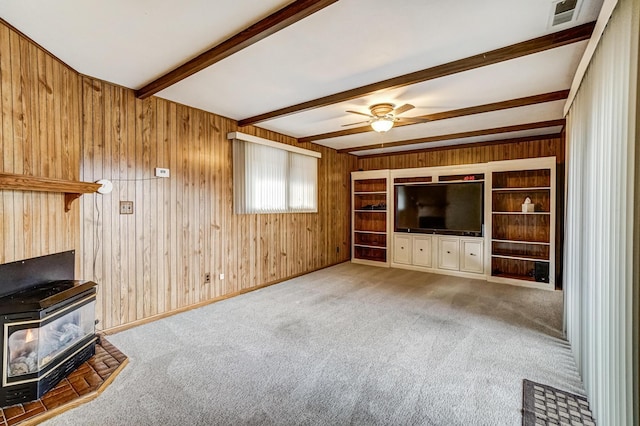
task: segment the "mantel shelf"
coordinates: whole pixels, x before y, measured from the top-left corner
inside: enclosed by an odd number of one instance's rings
[[[65,193],[65,212],[69,211],[72,202],[83,194],[96,192],[101,186],[100,184],[78,181],[22,175],[18,174],[0,173],[0,189],[27,191],[48,192]]]

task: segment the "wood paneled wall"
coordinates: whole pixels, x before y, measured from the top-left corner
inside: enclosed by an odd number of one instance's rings
[[[78,75],[0,20],[0,91],[2,122],[0,129],[1,172],[90,181],[105,178],[114,180],[114,191],[108,195],[88,194],[72,204],[72,211],[65,214],[62,194],[0,190],[0,263],[69,250],[77,250],[77,277],[97,280],[99,292],[97,311],[101,329],[120,326],[312,270],[350,258],[349,172],[356,168],[356,158],[307,143],[305,147],[323,152],[319,164],[319,214],[234,215],[232,210],[231,145],[225,134],[237,130],[235,121],[156,98],[136,100],[132,90]],[[294,139],[249,126],[241,131],[293,145]],[[119,215],[119,200],[134,201],[134,215]],[[171,169],[170,179],[154,179],[154,167],[166,167]],[[212,283],[204,284],[204,273],[211,273]]]
[[[17,32],[0,22],[0,101],[1,105],[0,126],[0,171],[35,176],[77,180],[79,176],[79,165],[81,125],[79,118],[81,114],[79,75],[59,62]],[[79,248],[79,203],[74,201],[71,213],[64,213],[63,194],[0,190],[0,263],[4,263]]]
[[[508,140],[499,144],[480,144],[476,147],[469,147],[445,149],[439,148],[416,153],[401,154],[388,156],[374,156],[366,158],[358,159],[358,169],[365,170],[429,167],[478,163],[505,160],[552,156],[556,156],[559,164],[564,164],[564,138],[559,138],[544,139],[512,142]]]
[[[82,78],[82,95],[84,110],[82,157],[82,179],[88,181],[106,178],[114,181],[114,191],[108,195],[87,195],[82,198],[82,255],[83,275],[100,283],[99,314],[103,328],[111,328],[175,310],[349,259],[350,235],[349,209],[350,171],[355,169],[356,161],[354,157],[310,144],[306,147],[323,153],[319,163],[319,213],[312,214],[234,215],[232,208],[232,149],[226,133],[237,130],[235,121],[153,97],[144,101],[136,99],[133,91],[89,78]],[[289,144],[296,143],[294,139],[260,129],[248,127],[241,131]],[[134,215],[119,215],[119,201],[134,201]],[[170,179],[154,178],[154,167],[170,168]],[[211,283],[205,283],[205,273],[211,273]]]

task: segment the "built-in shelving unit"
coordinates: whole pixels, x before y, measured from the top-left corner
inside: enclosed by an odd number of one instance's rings
[[[388,171],[369,171],[365,172],[352,172],[352,258],[354,262],[381,264],[388,264],[388,228],[389,224],[388,211],[389,202],[388,179]]]
[[[491,178],[491,241],[490,248],[491,278],[522,281],[533,283],[537,286],[554,288],[554,276],[555,194],[555,164],[551,158],[534,160],[509,162],[500,166],[509,170],[493,170]],[[528,197],[532,201],[533,211],[524,208],[523,204]]]
[[[437,273],[550,290],[555,290],[556,232],[556,157],[544,157],[451,166],[385,170],[360,171],[352,173],[352,262]],[[472,182],[484,182],[484,188],[482,208],[483,222],[482,232],[470,234],[447,231],[395,228],[395,193],[399,186],[451,184],[462,185]],[[531,201],[525,208],[523,204],[528,197]]]

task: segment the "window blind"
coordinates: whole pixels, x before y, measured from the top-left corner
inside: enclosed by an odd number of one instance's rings
[[[234,211],[238,214],[256,213],[317,212],[317,160],[321,155],[315,152],[240,133],[236,132],[228,134],[233,141],[233,167]]]

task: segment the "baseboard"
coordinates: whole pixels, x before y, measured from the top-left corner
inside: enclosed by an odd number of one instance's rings
[[[132,328],[185,312],[215,303],[224,300],[244,294],[253,291],[267,287],[292,279],[333,266],[350,261],[350,259],[332,263],[324,266],[307,271],[282,278],[221,296],[194,304],[148,317],[125,324],[109,328],[103,330],[99,330],[100,334],[110,335]]]

